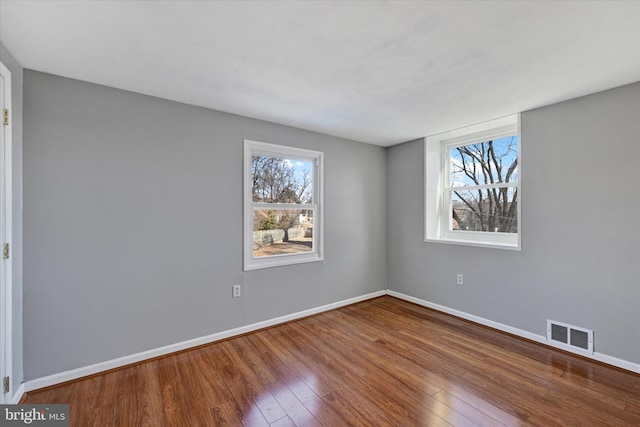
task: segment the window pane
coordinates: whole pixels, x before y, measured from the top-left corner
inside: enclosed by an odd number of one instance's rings
[[[452,213],[451,230],[494,232],[517,233],[517,189],[512,187],[503,187],[479,190],[459,190],[451,191],[451,207]]]
[[[518,182],[518,136],[511,136],[503,138],[462,146],[454,147],[449,149],[450,169],[450,186],[455,187],[486,184],[502,182]]]
[[[275,157],[253,155],[252,160],[252,201],[266,203],[284,203],[307,204],[313,203],[313,162],[306,160],[300,160]]]
[[[266,257],[276,255],[311,252],[313,248],[313,209],[294,209],[276,210],[254,209],[253,253],[253,257]]]

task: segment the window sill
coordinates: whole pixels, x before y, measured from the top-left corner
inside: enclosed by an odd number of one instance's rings
[[[518,244],[500,242],[486,241],[481,241],[464,239],[442,238],[427,238],[424,242],[431,243],[441,243],[458,245],[479,247],[497,249],[520,251],[521,249],[520,245]]]
[[[311,254],[293,255],[287,254],[289,255],[280,255],[248,260],[245,264],[244,271],[248,271],[268,268],[314,262],[323,261],[323,258],[317,254]]]

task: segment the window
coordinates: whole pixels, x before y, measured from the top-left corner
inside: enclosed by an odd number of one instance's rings
[[[521,163],[520,159],[519,114],[444,133],[426,138],[425,151],[426,216],[425,221],[425,240],[430,241],[513,249],[520,249],[520,177]]]
[[[322,153],[308,150],[253,141],[245,140],[244,153],[244,270],[249,270],[322,260]]]

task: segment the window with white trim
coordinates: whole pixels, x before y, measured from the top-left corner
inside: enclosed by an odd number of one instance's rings
[[[520,202],[521,198],[520,183],[521,160],[520,155],[519,114],[427,137],[425,143],[425,240],[430,241],[512,249],[520,249]]]
[[[322,261],[322,152],[254,141],[244,140],[244,271],[249,270],[316,261]]]

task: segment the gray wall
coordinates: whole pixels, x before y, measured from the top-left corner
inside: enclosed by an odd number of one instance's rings
[[[15,393],[23,379],[23,294],[22,249],[23,245],[22,232],[22,177],[23,133],[23,68],[15,59],[0,41],[0,60],[11,72],[12,107],[12,193],[13,201],[12,218],[13,222],[12,231],[12,254],[11,258],[13,279],[12,334],[12,353],[11,394]]]
[[[640,161],[640,83],[523,113],[523,250],[519,252],[423,242],[423,142],[415,141],[385,149],[345,140],[32,71],[25,71],[24,116],[24,372],[28,380],[327,304],[389,287],[394,290],[544,336],[547,318],[595,329],[596,351],[640,364],[640,196],[637,166]],[[325,261],[242,273],[242,145],[245,138],[324,151],[325,155]],[[20,280],[16,280],[14,364],[17,376],[22,370]],[[243,298],[231,299],[231,284],[243,283]],[[22,70],[0,45],[4,64]],[[16,101],[21,85],[14,80],[14,126],[18,119]],[[465,273],[465,286],[455,285],[455,274]],[[19,245],[21,224],[16,224],[14,245]],[[19,187],[21,173],[18,164],[13,182]],[[19,201],[20,187],[13,194]]]
[[[423,141],[415,141],[389,148],[387,157],[388,225],[388,288],[393,290],[540,335],[546,335],[546,318],[594,330],[595,351],[640,364],[640,174],[640,83],[631,85],[522,113],[522,252],[423,242],[423,205]],[[465,286],[456,285],[456,273],[464,273]]]
[[[385,289],[386,285],[386,240],[385,149],[377,147],[46,74],[25,69],[24,112],[24,245],[25,257],[24,296],[25,378],[32,379],[233,328]],[[242,272],[242,154],[244,138],[323,151],[325,155],[325,261],[249,272]],[[231,299],[231,285],[243,283],[243,297]]]

